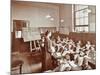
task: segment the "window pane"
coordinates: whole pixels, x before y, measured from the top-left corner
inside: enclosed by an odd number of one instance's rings
[[[87,32],[88,32],[88,27],[84,27],[84,31]]]
[[[81,31],[79,29],[79,27],[75,27],[75,31],[77,32]]]
[[[79,23],[80,21],[80,25],[84,25],[84,18],[80,18]]]
[[[83,10],[78,12],[80,12],[80,17],[83,17],[84,15]]]
[[[84,20],[84,25],[88,25],[88,17],[85,17]]]
[[[88,6],[86,5],[79,5],[79,11],[81,9],[88,8]]]
[[[76,27],[75,30],[77,32],[81,32],[82,31],[82,27]]]
[[[88,17],[84,17],[82,18],[76,18],[76,25],[88,25]]]
[[[88,27],[75,27],[75,31],[78,32],[88,32]]]
[[[86,8],[88,8],[88,6],[86,5],[75,5],[75,9],[76,11],[79,10]]]
[[[83,30],[83,27],[78,27],[80,28],[80,32],[84,31]]]
[[[82,11],[77,11],[76,14],[76,18],[78,18],[87,17],[88,15],[88,14],[87,10],[80,10]]]
[[[77,25],[81,24],[78,22],[80,21],[78,17],[76,20],[76,25]]]
[[[84,16],[88,16],[88,9],[86,9],[84,11],[83,10]]]
[[[76,12],[76,18],[79,18],[80,17],[80,13],[78,12]]]

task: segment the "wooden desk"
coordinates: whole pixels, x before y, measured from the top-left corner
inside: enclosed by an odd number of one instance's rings
[[[12,61],[11,67],[11,71],[19,70],[19,74],[23,73],[22,72],[22,69],[23,61],[19,60],[14,60],[16,61]]]
[[[96,69],[96,61],[95,63],[91,61],[88,62],[88,64],[93,68],[91,69]]]

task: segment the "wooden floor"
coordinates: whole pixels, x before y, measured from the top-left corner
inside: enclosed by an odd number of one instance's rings
[[[41,64],[41,60],[40,56],[41,58],[40,53],[35,53],[37,54],[32,53],[34,54],[26,53],[16,53],[16,55],[15,53],[13,57],[12,55],[12,60],[22,60],[24,62],[22,66],[22,72],[23,74],[32,73],[37,73],[41,72],[42,62]],[[17,69],[16,71],[12,71],[12,74],[16,74],[17,73],[18,75],[19,71]]]

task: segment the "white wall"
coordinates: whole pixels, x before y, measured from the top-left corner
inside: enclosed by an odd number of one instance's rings
[[[28,20],[30,23],[30,27],[58,27],[59,25],[59,7],[56,5],[42,3],[38,3],[26,2],[28,3],[24,2],[12,2],[12,21],[13,19],[20,20]],[[50,21],[50,19],[48,19],[44,16],[48,15],[49,13],[54,19],[54,21]],[[13,30],[13,26],[11,26],[12,28]]]
[[[70,4],[59,4],[61,5],[57,4],[42,3],[38,3],[32,2],[34,3],[30,2],[12,2],[12,21],[13,19],[20,20],[28,20],[30,23],[30,27],[57,27],[58,30],[59,28],[58,29],[59,25],[61,25],[60,28],[60,32],[66,34],[67,34],[72,31],[72,5]],[[44,16],[48,15],[49,13],[54,19],[54,21],[50,21],[50,19],[48,19]],[[59,19],[64,19],[64,22],[62,23],[60,23]],[[12,28],[13,31],[13,26],[11,26]],[[62,27],[64,28],[61,28]]]
[[[63,28],[60,28],[60,32],[66,34],[67,34],[72,31],[72,4],[68,4],[64,5],[65,4],[61,5],[60,6],[60,10],[59,8],[60,12],[60,19],[63,19],[65,21],[62,23],[60,23],[60,26]]]

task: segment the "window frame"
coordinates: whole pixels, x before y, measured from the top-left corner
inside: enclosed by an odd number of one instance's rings
[[[87,9],[88,11],[89,6],[88,8],[88,5],[86,5],[87,7],[82,9],[76,10],[75,9],[77,5],[74,4],[74,8],[73,6],[74,12],[74,31],[76,31],[76,28],[79,27],[88,27],[88,33],[89,31],[89,16],[88,12],[87,12],[88,16],[81,16],[83,17],[78,16],[80,17],[76,17],[76,12],[79,12]],[[83,22],[85,24],[80,24],[80,22],[77,26],[76,22],[76,19],[80,19],[79,20],[83,18],[85,19],[82,21],[86,21],[85,20],[86,17],[88,18],[88,23],[86,25],[85,22]],[[80,32],[82,31],[77,31]],[[86,30],[85,32],[87,32]],[[83,30],[83,32],[84,32],[84,31]]]

